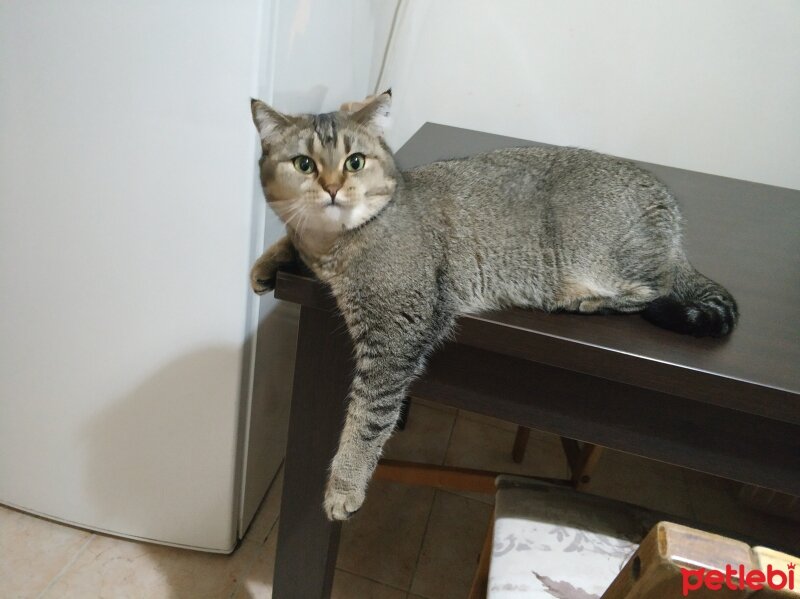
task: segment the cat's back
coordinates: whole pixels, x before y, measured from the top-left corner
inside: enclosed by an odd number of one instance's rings
[[[414,200],[427,209],[434,205],[451,206],[456,203],[464,210],[471,206],[479,210],[498,208],[508,209],[518,206],[527,210],[546,205],[555,209],[596,209],[601,202],[606,210],[618,200],[618,208],[634,208],[655,194],[662,197],[670,195],[664,185],[651,174],[627,160],[581,148],[554,146],[535,146],[500,149],[466,158],[440,161],[415,168],[404,173]]]
[[[416,192],[430,191],[438,195],[451,193],[461,195],[473,190],[481,190],[500,185],[509,185],[514,188],[533,185],[544,180],[561,148],[537,146],[533,147],[505,148],[468,157],[443,160],[420,166],[404,172],[404,176]]]

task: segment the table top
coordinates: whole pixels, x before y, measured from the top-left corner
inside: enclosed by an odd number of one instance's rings
[[[685,244],[690,261],[703,273],[727,287],[738,301],[741,315],[739,325],[730,336],[722,339],[699,339],[659,329],[636,315],[580,315],[515,309],[460,318],[456,341],[570,370],[800,425],[800,191],[781,188],[646,163],[636,162],[664,181],[677,197],[685,217]],[[462,157],[502,147],[531,145],[535,142],[435,124],[427,123],[397,153],[397,160],[403,170],[439,159]],[[305,304],[332,306],[323,285],[313,279],[289,273],[280,273],[275,296]]]

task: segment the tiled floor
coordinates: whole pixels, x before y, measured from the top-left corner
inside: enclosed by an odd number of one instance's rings
[[[232,556],[219,556],[123,540],[68,527],[0,507],[0,599],[45,597],[49,599],[135,598],[158,599],[258,599],[270,597],[282,477],[280,472],[239,549]],[[358,516],[344,525],[332,597],[342,599],[441,599],[466,597],[491,512],[492,496],[465,493],[459,494],[375,481]],[[737,502],[734,483],[616,452],[605,451],[592,484],[595,493],[636,503],[750,537],[769,545],[800,551],[800,525],[746,509]],[[509,457],[516,427],[507,423],[424,402],[415,402],[407,430],[392,438],[386,457],[552,477],[565,477],[568,471],[556,436],[533,432],[524,463],[516,466]]]

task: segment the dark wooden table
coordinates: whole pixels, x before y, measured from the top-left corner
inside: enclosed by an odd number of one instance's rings
[[[739,327],[726,340],[695,339],[655,328],[636,315],[587,316],[514,310],[461,318],[457,338],[433,355],[426,373],[414,386],[413,395],[564,436],[800,496],[800,192],[753,183],[642,163],[670,186],[680,200],[686,219],[686,241],[689,257],[700,271],[727,286],[738,300],[742,315]],[[277,280],[276,297],[302,305],[273,590],[276,599],[306,599],[329,596],[335,563],[340,526],[326,521],[321,506],[328,465],[336,449],[352,367],[350,342],[343,322],[326,288],[313,278],[282,272]],[[501,147],[533,145],[527,141],[427,123],[396,155],[403,169],[442,158],[465,156]]]

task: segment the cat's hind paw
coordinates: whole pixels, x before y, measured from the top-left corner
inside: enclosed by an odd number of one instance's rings
[[[347,520],[360,509],[363,504],[365,498],[365,494],[364,490],[345,489],[336,484],[336,480],[330,480],[326,489],[324,501],[324,510],[329,520],[334,521],[340,521]]]

